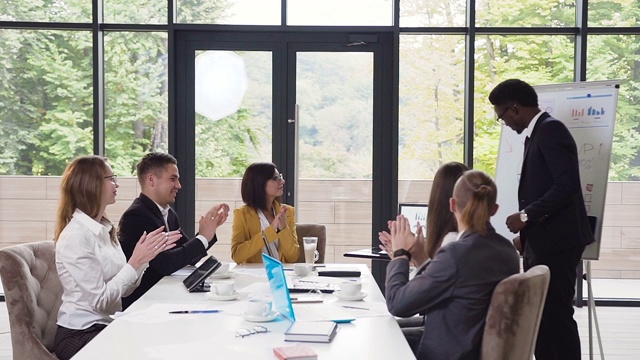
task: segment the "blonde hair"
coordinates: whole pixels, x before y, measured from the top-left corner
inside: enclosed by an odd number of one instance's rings
[[[57,241],[61,233],[70,221],[76,209],[80,210],[92,218],[96,218],[100,213],[103,204],[101,204],[105,176],[107,171],[106,163],[107,159],[103,157],[93,155],[77,157],[67,165],[62,177],[60,202],[57,211],[54,241]],[[116,244],[115,229],[113,226],[110,232],[111,241]],[[111,222],[104,215],[102,219]]]
[[[461,215],[462,221],[471,229],[485,236],[487,229],[487,224],[496,204],[497,190],[495,183],[488,175],[481,171],[471,170],[464,173],[456,183],[453,193],[453,197],[456,202],[456,206]]]

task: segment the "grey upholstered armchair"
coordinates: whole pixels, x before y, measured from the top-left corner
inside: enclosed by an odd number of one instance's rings
[[[299,244],[300,248],[300,254],[298,260],[295,262],[301,263],[305,262],[304,246],[303,241],[303,237],[308,236],[314,236],[318,238],[318,241],[316,249],[318,251],[319,255],[318,259],[315,263],[324,263],[325,261],[326,233],[326,229],[325,225],[319,224],[296,224],[296,230]]]
[[[523,273],[513,275],[505,279],[498,284],[493,293],[487,316],[482,343],[481,360],[528,360],[532,359],[545,300],[550,279],[550,271],[546,265],[538,265]]]
[[[55,266],[55,250],[53,241],[43,241],[12,246],[0,249],[0,275],[2,280],[9,317],[14,360],[28,359],[30,360],[57,359],[52,353],[57,325],[56,325],[58,310],[61,304],[62,288]]]

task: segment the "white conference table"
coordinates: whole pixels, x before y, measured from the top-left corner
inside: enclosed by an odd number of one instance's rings
[[[272,351],[274,347],[294,345],[298,343],[284,341],[284,333],[291,323],[279,315],[274,321],[262,323],[247,322],[240,314],[246,309],[248,297],[270,297],[267,279],[262,264],[239,265],[233,269],[236,290],[240,293],[240,298],[233,301],[214,301],[209,299],[206,293],[188,293],[182,283],[183,275],[166,276],[128,309],[123,316],[117,318],[72,359],[194,359],[203,358],[226,359],[277,359]],[[363,292],[369,294],[361,301],[342,301],[332,294],[322,294],[324,304],[352,306],[370,309],[366,310],[343,308],[357,318],[352,323],[339,324],[339,331],[331,343],[307,343],[318,355],[318,359],[416,359],[395,320],[386,310],[385,300],[368,268],[362,264],[336,265],[327,263],[326,268],[339,267],[358,267],[362,274]],[[241,328],[251,329],[257,325],[266,327],[270,332],[243,337],[236,337],[236,331]],[[207,314],[167,314],[171,310],[183,310],[188,309],[221,309],[221,313]],[[291,268],[292,264],[285,264],[285,268]]]

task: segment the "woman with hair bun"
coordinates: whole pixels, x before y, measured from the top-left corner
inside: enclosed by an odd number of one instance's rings
[[[416,352],[417,359],[479,359],[485,319],[492,294],[496,285],[508,276],[519,272],[519,255],[510,241],[496,233],[489,220],[497,211],[497,188],[492,179],[483,172],[472,170],[464,173],[456,182],[450,202],[450,209],[456,218],[458,233],[458,240],[442,246],[425,266],[423,271],[409,281],[409,267],[411,256],[410,250],[418,240],[416,236],[412,236],[408,220],[399,215],[390,227],[393,260],[387,266],[386,287],[386,297],[388,309],[394,316],[409,317],[419,313],[426,314],[423,334]]]

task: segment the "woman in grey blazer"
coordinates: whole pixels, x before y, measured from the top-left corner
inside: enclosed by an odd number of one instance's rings
[[[416,237],[407,236],[411,231],[407,218],[400,216],[391,224],[392,248],[394,257],[387,268],[386,291],[388,309],[394,316],[407,317],[420,313],[426,314],[424,332],[416,355],[418,359],[478,359],[486,314],[494,288],[504,278],[519,272],[519,257],[511,242],[495,232],[488,220],[498,209],[496,202],[497,192],[495,183],[481,171],[468,171],[456,182],[450,207],[456,218],[459,233],[458,240],[442,247],[435,256],[413,280],[409,281],[410,249],[416,244]]]

